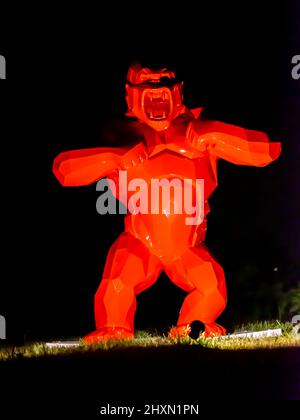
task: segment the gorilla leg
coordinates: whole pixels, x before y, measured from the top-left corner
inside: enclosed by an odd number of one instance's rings
[[[181,309],[178,321],[177,326],[170,331],[169,336],[172,337],[184,336],[188,335],[191,330],[189,325],[194,321],[201,321],[205,326],[204,336],[221,335],[226,333],[225,329],[214,322],[225,309],[227,298],[225,279],[224,273],[222,268],[212,257],[205,246],[202,243],[200,246],[188,249],[181,257],[172,263],[166,268],[166,272],[172,281],[180,287],[188,292]]]
[[[134,328],[134,318],[136,307],[136,295],[151,286],[157,279],[162,269],[162,265],[159,259],[151,253],[145,245],[129,233],[123,233],[113,245],[109,252],[106,263],[102,280],[95,296],[95,309],[96,331],[83,338],[86,343],[95,343],[112,339],[120,339],[133,338]]]

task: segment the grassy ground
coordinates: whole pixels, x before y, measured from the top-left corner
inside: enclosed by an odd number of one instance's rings
[[[45,356],[58,355],[78,354],[82,353],[86,354],[106,350],[115,349],[115,350],[133,347],[138,348],[143,348],[190,345],[191,346],[200,346],[205,348],[221,350],[228,350],[232,351],[237,350],[265,349],[295,347],[300,346],[300,336],[295,336],[292,330],[293,326],[289,323],[282,323],[278,321],[273,322],[260,322],[239,326],[235,329],[235,333],[240,332],[263,331],[261,330],[281,328],[283,332],[282,336],[278,337],[264,338],[257,339],[249,338],[232,338],[224,340],[219,338],[205,339],[200,338],[196,340],[189,338],[173,341],[169,340],[166,336],[162,336],[155,332],[140,331],[136,332],[135,339],[121,342],[114,341],[94,346],[85,346],[82,341],[78,347],[66,348],[47,348],[45,343],[37,342],[30,343],[18,349],[6,346],[0,347],[0,361],[10,360],[21,357],[26,358],[32,358]]]
[[[43,419],[45,411],[53,413],[55,419],[65,411],[67,419],[82,412],[84,418],[93,418],[101,404],[124,405],[134,405],[142,409],[144,404],[182,404],[197,403],[215,410],[233,406],[237,401],[274,400],[300,400],[300,337],[294,337],[292,333],[292,325],[276,323],[262,323],[240,326],[236,331],[255,331],[273,328],[282,328],[284,334],[280,337],[259,339],[214,339],[182,340],[174,343],[161,334],[143,331],[137,332],[134,340],[123,342],[112,342],[97,346],[81,346],[74,348],[46,348],[44,343],[29,343],[25,346],[14,350],[8,346],[0,351],[0,390],[1,410],[5,404],[10,411],[14,410],[19,414],[38,412]],[[255,404],[247,404],[247,412],[251,406],[258,408]]]

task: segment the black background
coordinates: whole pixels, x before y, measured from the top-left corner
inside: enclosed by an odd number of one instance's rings
[[[145,11],[128,5],[124,10],[118,4],[114,11],[71,9],[67,11],[36,10],[33,24],[25,21],[2,28],[0,51],[7,59],[7,82],[1,82],[2,148],[2,238],[3,260],[1,282],[2,287],[0,313],[7,317],[9,339],[36,338],[78,336],[93,330],[93,297],[99,283],[109,247],[123,230],[122,216],[99,216],[94,208],[98,194],[93,186],[81,188],[62,188],[51,173],[52,160],[62,151],[103,145],[103,129],[112,120],[122,117],[126,109],[124,83],[129,63],[138,59],[143,65],[171,65],[185,82],[185,102],[189,107],[205,106],[207,116],[248,128],[266,131],[273,140],[282,140],[283,154],[279,161],[263,169],[242,167],[219,162],[219,188],[212,198],[208,229],[207,244],[225,268],[229,293],[229,305],[221,320],[229,327],[257,317],[277,317],[276,303],[259,294],[261,285],[271,287],[279,275],[287,288],[294,287],[299,279],[299,147],[299,82],[291,78],[291,57],[300,53],[297,2],[248,2],[236,5],[201,2],[173,6],[163,11],[160,5],[145,5]],[[153,287],[139,296],[136,323],[137,328],[156,328],[165,333],[176,321],[184,293],[178,289],[163,275]],[[4,39],[9,39],[11,45],[4,45]]]

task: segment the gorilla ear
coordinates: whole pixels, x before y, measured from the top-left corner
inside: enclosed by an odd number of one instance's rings
[[[131,87],[127,82],[125,85],[126,93],[125,97],[128,109],[126,113],[127,116],[134,116],[134,114],[132,112],[132,108],[133,106],[132,101],[132,97],[130,93],[130,89]]]

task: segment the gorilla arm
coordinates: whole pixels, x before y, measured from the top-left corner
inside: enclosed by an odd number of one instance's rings
[[[90,184],[102,178],[114,169],[118,167],[120,163],[121,157],[126,151],[126,149],[120,148],[93,148],[91,149],[84,149],[65,152],[59,154],[55,159],[53,165],[53,172],[59,181],[64,186],[81,186]]]
[[[267,165],[277,159],[281,152],[281,143],[277,142],[269,142],[268,137],[265,133],[257,131],[249,130],[235,126],[215,121],[204,121],[199,120],[191,123],[187,132],[187,138],[195,149],[202,151],[206,150],[213,156],[217,158],[221,158],[232,163],[240,165],[245,165],[262,167]]]

